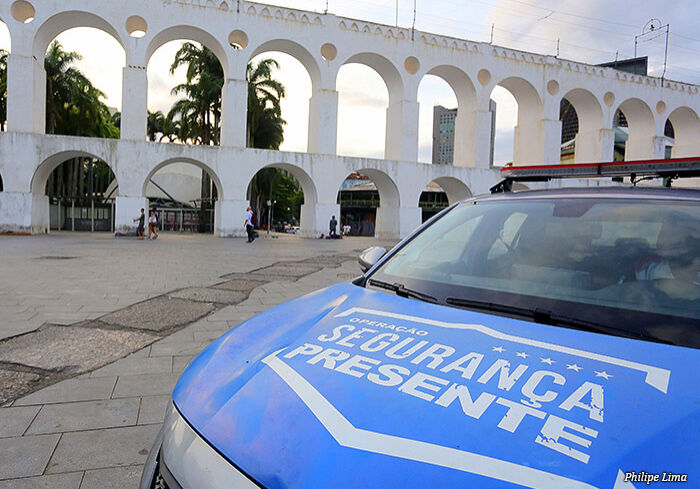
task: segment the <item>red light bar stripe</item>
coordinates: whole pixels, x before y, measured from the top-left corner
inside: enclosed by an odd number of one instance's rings
[[[550,170],[573,169],[582,169],[589,168],[593,169],[625,166],[658,164],[662,165],[669,164],[669,165],[681,163],[696,163],[700,164],[700,157],[691,157],[687,158],[666,159],[650,160],[641,160],[617,162],[584,163],[578,164],[566,164],[523,166],[514,166],[501,168],[500,172],[517,172],[529,170]]]

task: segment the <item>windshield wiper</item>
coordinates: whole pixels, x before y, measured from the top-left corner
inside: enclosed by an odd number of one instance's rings
[[[524,318],[542,324],[567,327],[575,329],[631,338],[639,338],[661,343],[675,344],[666,340],[640,332],[617,328],[592,321],[562,315],[551,311],[538,308],[533,309],[493,303],[486,301],[449,297],[444,300],[447,304],[465,308],[505,314]]]
[[[381,281],[374,279],[370,279],[369,282],[370,285],[386,289],[395,292],[397,296],[408,298],[412,298],[431,303],[437,303],[438,301],[435,297],[405,287],[405,285],[400,283],[390,283]]]

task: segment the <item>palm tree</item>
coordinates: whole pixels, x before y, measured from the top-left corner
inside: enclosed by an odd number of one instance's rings
[[[50,134],[58,134],[114,138],[118,137],[118,130],[112,122],[112,117],[107,106],[101,100],[106,96],[92,84],[73,64],[82,58],[78,52],[65,52],[58,41],[54,41],[49,48],[44,61],[47,82],[46,97],[46,132]]]
[[[279,64],[274,59],[264,59],[256,64],[249,63],[246,72],[246,76],[248,83],[247,139],[247,146],[264,149],[278,149],[284,139],[283,134],[283,127],[286,123],[281,116],[281,99],[286,95],[284,86],[272,77],[273,70],[279,68]]]
[[[194,144],[215,145],[219,143],[221,108],[221,95],[223,84],[223,70],[217,57],[212,51],[203,46],[199,46],[186,41],[178,51],[170,68],[171,75],[181,66],[186,66],[186,82],[173,88],[172,95],[184,94],[185,98],[178,100],[171,109],[170,114],[173,120],[179,119],[186,122],[180,126],[180,139]]]
[[[48,49],[44,63],[46,74],[46,133],[111,138],[119,138],[119,131],[109,110],[102,100],[106,96],[92,84],[73,64],[82,58],[77,52],[65,52],[59,42],[54,41]],[[110,173],[104,161],[98,163],[89,158],[75,158],[50,176],[47,187],[52,195],[62,195],[74,197],[89,195],[94,196],[96,191],[109,185]],[[108,178],[102,179],[106,173]],[[97,164],[99,168],[95,171]]]
[[[163,132],[164,121],[165,117],[161,111],[152,112],[148,111],[147,122],[147,137],[149,141],[154,141],[158,140],[158,134],[162,134]]]

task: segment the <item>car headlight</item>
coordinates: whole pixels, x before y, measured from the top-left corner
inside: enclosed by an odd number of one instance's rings
[[[240,471],[206,442],[188,423],[171,403],[167,413],[161,433],[159,437],[162,441],[156,472],[154,478],[157,487],[164,489],[199,489],[204,487],[212,489],[247,489],[260,487]]]

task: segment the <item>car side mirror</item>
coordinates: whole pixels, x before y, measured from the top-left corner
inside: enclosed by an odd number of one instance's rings
[[[387,251],[384,247],[375,246],[369,248],[365,250],[359,255],[358,262],[363,273],[365,273],[373,267],[382,257],[386,255]]]

